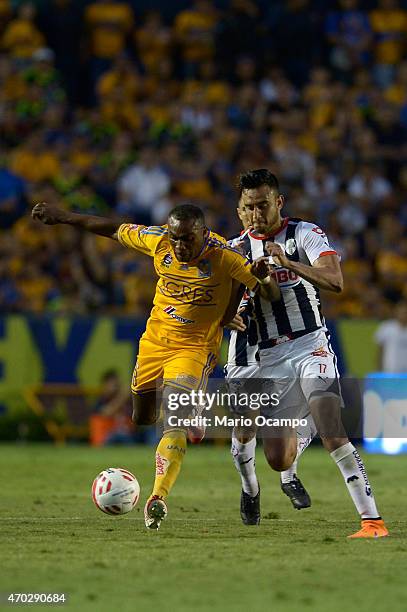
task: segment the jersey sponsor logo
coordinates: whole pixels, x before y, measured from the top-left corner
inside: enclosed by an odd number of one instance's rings
[[[209,260],[205,259],[204,259],[199,262],[197,266],[199,271],[198,273],[200,278],[207,278],[211,276],[211,264]]]
[[[188,319],[177,314],[176,313],[176,308],[171,306],[167,306],[167,307],[163,309],[164,312],[174,319],[181,323],[186,324],[194,323],[196,321]]]
[[[276,281],[279,285],[293,284],[299,281],[299,276],[294,272],[290,270],[283,268],[279,268],[272,273],[272,276]]]
[[[201,305],[214,305],[212,302],[214,295],[214,288],[207,288],[200,286],[196,286],[184,284],[181,284],[171,280],[164,280],[160,288],[161,293],[167,297],[171,297],[184,304]]]
[[[172,260],[172,255],[169,253],[167,253],[163,258],[161,262],[161,265],[167,268],[168,268],[171,266],[173,259]]]
[[[287,240],[285,244],[285,250],[288,255],[293,255],[297,249],[297,245],[295,239],[291,238]]]
[[[156,452],[156,475],[163,476],[167,472],[170,462],[167,458],[163,457],[159,452]]]

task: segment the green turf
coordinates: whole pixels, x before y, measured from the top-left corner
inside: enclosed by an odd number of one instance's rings
[[[312,497],[313,508],[299,512],[293,510],[288,499],[279,490],[278,476],[267,467],[259,448],[257,464],[262,487],[262,522],[260,527],[246,527],[241,524],[238,510],[240,487],[227,448],[195,447],[188,450],[182,473],[169,500],[169,517],[157,533],[147,532],[142,521],[142,508],[152,482],[153,449],[144,447],[90,449],[82,447],[22,446],[3,446],[0,450],[2,480],[0,512],[1,551],[0,591],[67,592],[70,602],[60,609],[115,611],[174,610],[278,611],[360,611],[405,610],[407,597],[407,551],[405,497],[407,457],[366,456],[366,464],[380,510],[391,528],[391,537],[378,540],[350,541],[345,538],[359,527],[358,519],[336,466],[322,449],[308,449],[301,460],[300,474]],[[94,476],[104,467],[124,467],[136,473],[142,488],[141,502],[133,512],[123,518],[104,515],[91,503],[90,488]]]

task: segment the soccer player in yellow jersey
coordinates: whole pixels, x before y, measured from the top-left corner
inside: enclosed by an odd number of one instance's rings
[[[133,396],[133,420],[139,425],[153,424],[157,418],[157,382],[163,380],[164,433],[156,452],[156,474],[152,493],[145,506],[145,521],[148,528],[157,529],[168,511],[165,500],[177,478],[186,449],[186,431],[184,427],[175,428],[168,425],[166,399],[172,393],[205,390],[207,379],[215,365],[222,336],[222,325],[232,319],[236,311],[232,305],[234,292],[241,283],[254,291],[259,291],[262,297],[271,301],[279,299],[280,291],[275,281],[270,277],[267,258],[262,257],[251,264],[244,256],[227,245],[225,239],[206,228],[202,210],[192,205],[177,206],[169,214],[167,225],[149,227],[118,222],[107,218],[72,213],[58,207],[40,203],[33,208],[32,217],[48,224],[64,223],[117,240],[123,245],[153,257],[158,280],[152,311],[139,344],[139,351],[131,385]]]

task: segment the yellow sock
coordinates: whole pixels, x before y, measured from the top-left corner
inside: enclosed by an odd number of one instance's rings
[[[182,462],[186,452],[186,432],[178,430],[176,431],[170,431],[164,434],[158,445],[156,452],[156,472],[154,486],[152,494],[164,497],[168,495],[176,480],[180,471]]]

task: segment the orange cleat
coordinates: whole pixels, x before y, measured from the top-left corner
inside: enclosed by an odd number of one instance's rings
[[[357,532],[347,537],[350,539],[363,538],[374,538],[385,537],[389,535],[389,533],[382,519],[364,519],[361,523],[361,529]]]

